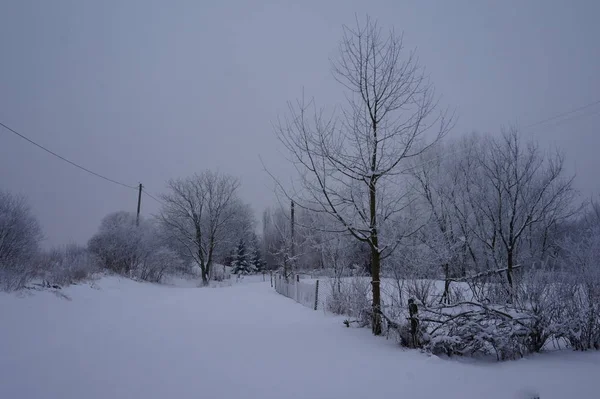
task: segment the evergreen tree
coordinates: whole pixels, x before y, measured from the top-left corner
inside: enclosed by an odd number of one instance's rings
[[[265,266],[265,263],[262,258],[260,251],[257,246],[255,246],[252,252],[251,260],[250,261],[253,268],[256,272],[260,272],[264,270]]]
[[[241,239],[233,256],[233,259],[231,263],[232,269],[232,274],[249,274],[253,272],[253,267],[248,257],[245,241]]]

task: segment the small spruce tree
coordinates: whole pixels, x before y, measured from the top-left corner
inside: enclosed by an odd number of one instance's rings
[[[259,249],[255,246],[253,249],[251,259],[251,264],[255,272],[261,272],[263,271],[265,267],[265,263],[263,260]]]
[[[231,263],[232,269],[232,274],[249,274],[253,272],[253,268],[248,256],[246,249],[246,243],[241,239],[233,256],[233,259]]]

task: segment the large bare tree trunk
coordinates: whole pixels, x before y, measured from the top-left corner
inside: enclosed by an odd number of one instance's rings
[[[372,311],[373,315],[372,326],[372,331],[374,335],[380,335],[382,331],[381,318],[380,314],[381,308],[380,280],[381,260],[381,255],[379,247],[378,229],[377,222],[377,209],[376,205],[377,195],[375,181],[370,184],[370,191],[369,202],[370,208],[371,230],[371,273],[372,295]],[[376,154],[374,154],[373,158],[374,162]]]
[[[201,261],[200,264],[201,273],[202,285],[207,286],[209,281],[208,274],[208,273],[206,265],[204,261]]]

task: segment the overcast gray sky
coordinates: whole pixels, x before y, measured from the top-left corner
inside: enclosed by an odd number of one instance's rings
[[[501,126],[517,122],[524,126],[600,99],[600,2],[592,0],[438,1],[166,1],[1,0],[0,5],[0,121],[75,162],[114,179],[133,185],[142,182],[152,194],[161,193],[168,178],[181,177],[209,168],[237,175],[242,181],[241,195],[259,212],[274,201],[270,180],[262,171],[259,153],[269,166],[285,171],[270,124],[303,89],[322,105],[338,101],[341,87],[330,77],[328,57],[334,56],[342,25],[368,13],[384,26],[404,31],[407,47],[418,47],[421,63],[427,68],[444,104],[457,108],[460,119],[452,135],[473,131],[498,132]],[[0,127],[0,188],[27,196],[47,235],[46,245],[88,241],[104,215],[117,210],[136,210],[136,192],[101,180],[56,159]],[[600,136],[600,105],[595,105],[559,124],[555,121],[526,130],[544,145],[555,145],[567,151],[569,169],[578,174],[578,187],[587,195],[600,193]],[[144,215],[156,212],[159,205],[145,196],[142,207]]]

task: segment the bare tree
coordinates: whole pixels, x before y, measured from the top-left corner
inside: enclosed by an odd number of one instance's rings
[[[235,251],[241,239],[248,244],[252,243],[256,238],[256,219],[252,208],[249,204],[243,203],[240,199],[236,198],[229,205],[231,214],[229,223],[227,223],[227,228],[223,229],[218,236],[219,245],[215,247],[215,251],[213,255],[214,263],[229,264],[232,255]]]
[[[456,160],[447,158],[455,155],[454,146],[450,145],[439,145],[416,159],[417,164],[409,170],[415,181],[415,190],[420,194],[423,203],[429,214],[429,221],[421,231],[420,240],[428,250],[433,261],[441,266],[444,275],[445,287],[440,301],[448,303],[449,299],[451,277],[456,277],[460,274],[466,262],[465,239],[466,235],[461,227],[461,222],[463,214],[458,206],[455,189],[460,178],[456,171]]]
[[[433,89],[419,64],[414,51],[405,52],[402,36],[392,31],[385,34],[375,21],[367,18],[364,24],[357,23],[355,28],[344,27],[338,58],[332,62],[333,77],[345,88],[347,103],[328,117],[311,102],[307,103],[303,100],[289,106],[289,115],[275,127],[278,137],[288,151],[300,177],[298,188],[286,189],[280,184],[280,188],[301,207],[333,216],[340,225],[340,230],[346,230],[357,240],[367,243],[371,251],[372,301],[372,330],[375,335],[381,334],[380,301],[380,262],[395,250],[403,234],[396,235],[397,229],[389,229],[382,235],[385,225],[394,221],[407,205],[407,193],[400,180],[405,161],[420,154],[439,140],[449,129],[450,121],[445,114],[438,112]]]
[[[9,290],[21,288],[33,275],[35,271],[32,265],[33,258],[37,253],[42,236],[41,229],[37,220],[33,215],[26,201],[23,197],[13,195],[7,192],[0,191],[0,287]]]
[[[585,222],[590,226],[595,227],[600,226],[600,198],[592,198],[589,205],[589,209],[585,212],[584,217]]]
[[[264,209],[262,217],[262,249],[265,255],[266,267],[271,270],[277,268],[278,262],[276,249],[282,245],[281,244],[277,230],[273,226],[274,221],[271,209]]]
[[[290,218],[282,207],[278,207],[265,210],[263,217],[263,238],[265,249],[265,253],[269,255],[267,259],[269,267],[274,268],[282,267],[284,278],[287,280],[293,272],[292,264],[297,264],[297,259],[293,259],[297,254],[292,254],[292,238]]]
[[[522,255],[529,252],[529,259],[543,259],[549,245],[549,235],[554,225],[574,214],[575,192],[572,185],[574,177],[565,177],[564,166],[564,157],[559,153],[552,155],[545,155],[534,142],[523,143],[516,129],[510,129],[499,138],[488,136],[485,141],[485,146],[478,154],[480,175],[472,174],[471,189],[468,190],[477,222],[473,232],[498,268],[506,268],[506,276],[509,289],[513,288],[513,270],[520,261],[525,260]]]
[[[188,254],[199,266],[201,270],[203,284],[208,284],[215,253],[219,250],[227,233],[227,229],[234,221],[239,212],[234,205],[239,203],[236,194],[240,182],[234,177],[210,171],[206,171],[187,178],[172,180],[167,183],[171,193],[161,196],[165,204],[162,209],[159,217],[171,237],[178,241]]]

